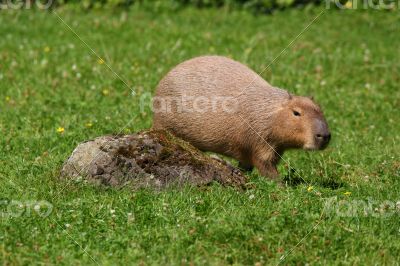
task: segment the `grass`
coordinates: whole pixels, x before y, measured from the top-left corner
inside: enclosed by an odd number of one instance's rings
[[[186,9],[176,13],[150,13],[136,9],[128,13],[94,12],[83,14],[59,10],[58,14],[105,60],[103,64],[53,13],[4,11],[0,13],[0,187],[1,202],[0,259],[5,265],[46,264],[106,264],[247,264],[309,264],[356,265],[397,264],[400,251],[399,231],[400,197],[400,128],[399,51],[398,47],[400,14],[396,12],[338,10],[327,10],[261,75],[273,84],[300,95],[313,95],[323,108],[332,131],[333,140],[329,148],[322,152],[291,151],[284,156],[306,181],[287,187],[280,187],[253,172],[249,178],[254,187],[244,192],[216,185],[204,188],[188,188],[161,192],[118,190],[95,187],[80,181],[67,182],[58,180],[58,172],[63,162],[79,142],[101,135],[118,132],[128,133],[151,127],[152,116],[149,108],[140,108],[140,102],[145,102],[162,76],[172,67],[183,60],[202,54],[222,54],[244,62],[260,73],[322,10],[285,11],[269,16],[254,16],[249,13]],[[46,201],[54,207],[48,217],[40,217],[30,204],[36,201]],[[288,166],[284,162],[279,166],[283,176],[288,174]],[[106,63],[122,77],[128,86],[106,67]]]

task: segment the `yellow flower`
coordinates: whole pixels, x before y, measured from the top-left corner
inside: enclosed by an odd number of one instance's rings
[[[312,191],[314,187],[313,186],[309,186],[307,189],[308,192]]]
[[[44,52],[48,53],[48,51],[49,53],[51,49],[50,48],[50,47],[46,46],[44,49]]]
[[[347,196],[351,195],[351,192],[347,192],[349,191],[342,193]]]
[[[88,122],[88,124],[87,122],[85,126],[88,128],[92,127],[94,125],[90,122]]]
[[[353,5],[352,2],[353,1],[347,1],[345,5],[346,8],[351,9]]]
[[[99,58],[97,62],[99,63],[97,64],[104,64],[104,60],[101,58]]]
[[[58,131],[56,132],[61,134],[64,133],[65,129],[62,127],[58,127],[56,131]]]
[[[6,96],[5,98],[6,102],[9,102],[11,100],[9,96]]]
[[[107,89],[103,89],[102,94],[105,96],[109,95],[109,90]]]

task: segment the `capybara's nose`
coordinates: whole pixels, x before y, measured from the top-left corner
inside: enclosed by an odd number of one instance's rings
[[[325,132],[327,133],[317,134],[316,135],[316,139],[322,143],[322,146],[326,146],[329,142],[331,138],[331,136],[330,132]]]
[[[329,142],[331,138],[331,134],[328,132],[327,134],[323,136],[323,140],[327,143]]]

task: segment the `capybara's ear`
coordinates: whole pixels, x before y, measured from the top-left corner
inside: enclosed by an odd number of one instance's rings
[[[314,100],[314,96],[308,96],[308,98],[312,100],[313,102]]]
[[[289,100],[292,100],[293,96],[288,92],[287,92]]]

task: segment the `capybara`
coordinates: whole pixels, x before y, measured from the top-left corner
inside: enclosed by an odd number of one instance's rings
[[[241,167],[249,171],[255,166],[261,175],[273,178],[278,177],[277,165],[285,150],[293,148],[300,148],[308,150],[320,150],[325,148],[329,142],[331,137],[327,122],[320,107],[311,98],[293,95],[282,89],[272,86],[248,67],[234,60],[220,56],[201,56],[186,61],[176,66],[159,82],[153,101],[154,122],[153,129],[166,129],[175,135],[189,142],[201,150],[218,153],[237,159]]]

